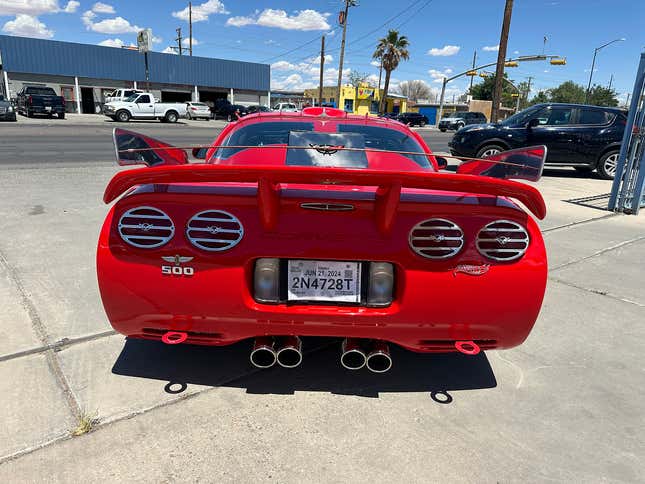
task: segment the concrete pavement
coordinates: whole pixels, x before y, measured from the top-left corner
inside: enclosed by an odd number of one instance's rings
[[[27,149],[23,165],[4,164],[0,169],[0,221],[0,292],[4,310],[0,315],[0,402],[3,412],[0,428],[0,482],[140,481],[151,482],[195,481],[200,482],[404,481],[511,482],[519,481],[634,482],[645,481],[644,388],[640,339],[645,338],[645,293],[642,289],[645,266],[645,225],[643,216],[614,215],[599,209],[612,184],[567,170],[549,170],[537,185],[547,200],[549,215],[541,222],[550,260],[549,284],[542,313],[527,343],[515,349],[467,357],[460,355],[420,355],[394,349],[394,369],[385,375],[346,372],[340,368],[338,346],[325,340],[306,341],[304,365],[296,370],[249,368],[247,343],[224,348],[170,347],[151,342],[127,341],[112,332],[101,308],[94,270],[95,241],[107,208],[100,200],[104,186],[118,168],[106,162],[49,163],[29,164]],[[94,420],[94,431],[76,438],[70,435],[81,418]]]

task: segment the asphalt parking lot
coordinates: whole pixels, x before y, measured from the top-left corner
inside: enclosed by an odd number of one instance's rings
[[[0,298],[2,302],[0,350],[0,482],[204,481],[209,482],[395,481],[412,482],[645,482],[645,376],[640,339],[645,337],[645,216],[615,215],[604,210],[612,183],[566,170],[547,170],[537,186],[545,197],[549,213],[542,226],[549,256],[549,282],[542,312],[528,341],[518,348],[477,355],[420,355],[394,349],[394,369],[383,375],[347,372],[340,367],[338,344],[324,340],[306,341],[304,364],[295,370],[276,368],[260,371],[248,365],[248,343],[222,348],[170,347],[152,342],[126,341],[110,329],[99,299],[94,263],[96,240],[108,207],[100,200],[106,184],[116,170],[110,136],[114,122],[76,120],[72,116],[65,120],[29,120],[0,126]],[[128,123],[127,127],[180,145],[210,142],[224,123],[191,121],[176,126],[150,122]],[[435,151],[445,151],[451,135],[428,129],[420,131]],[[73,431],[90,420],[92,431],[74,438]]]

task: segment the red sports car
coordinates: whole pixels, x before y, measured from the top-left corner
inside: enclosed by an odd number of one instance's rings
[[[387,344],[396,344],[413,351],[476,354],[483,349],[516,347],[526,339],[540,312],[547,278],[547,260],[540,229],[518,200],[539,219],[545,216],[544,200],[534,187],[511,178],[540,179],[546,148],[534,147],[506,152],[487,159],[464,161],[455,174],[445,170],[446,160],[434,155],[419,135],[395,120],[350,115],[332,108],[308,108],[299,113],[258,113],[229,124],[210,147],[193,148],[192,154],[205,162],[189,164],[187,150],[117,128],[114,135],[118,163],[148,166],[118,172],[106,187],[104,202],[117,201],[107,215],[98,243],[97,272],[104,308],[113,327],[128,337],[160,340],[168,344],[226,345],[253,338],[252,363],[259,367],[295,367],[302,361],[301,336],[343,337],[341,363],[347,368],[386,372],[392,364]]]

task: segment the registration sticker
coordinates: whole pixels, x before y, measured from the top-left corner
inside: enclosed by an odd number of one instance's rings
[[[359,303],[361,294],[361,262],[300,260],[288,260],[288,301],[302,300]]]

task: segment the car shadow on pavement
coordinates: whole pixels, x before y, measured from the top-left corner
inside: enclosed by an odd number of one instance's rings
[[[466,356],[458,353],[430,354],[416,353],[391,345],[392,369],[385,374],[375,374],[364,368],[357,371],[346,370],[340,364],[340,340],[328,338],[304,338],[303,343],[303,363],[296,369],[287,369],[277,366],[262,370],[253,367],[249,360],[251,341],[245,341],[225,347],[210,347],[190,345],[169,346],[155,341],[128,339],[112,369],[113,374],[164,381],[167,393],[181,393],[191,384],[204,386],[241,388],[253,394],[292,394],[297,391],[313,391],[378,398],[381,392],[427,392],[436,403],[452,403],[451,391],[495,388],[497,383],[488,359],[483,352],[475,356]]]

